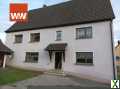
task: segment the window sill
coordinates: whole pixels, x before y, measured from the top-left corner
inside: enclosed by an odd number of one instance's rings
[[[91,38],[76,38],[76,40],[80,40],[87,39],[93,39]]]
[[[14,44],[22,44],[22,42],[14,42]]]
[[[63,41],[60,39],[56,39],[58,40],[54,40],[57,41]]]
[[[75,63],[75,65],[79,65],[86,66],[94,66],[94,64],[90,63]]]
[[[33,64],[37,64],[39,62],[28,62],[24,61],[24,63],[28,63],[31,64],[29,63]]]
[[[41,41],[31,41],[28,43],[39,43]]]

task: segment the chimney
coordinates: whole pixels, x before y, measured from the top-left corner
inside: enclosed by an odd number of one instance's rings
[[[45,5],[44,3],[43,8],[47,7],[46,3]]]

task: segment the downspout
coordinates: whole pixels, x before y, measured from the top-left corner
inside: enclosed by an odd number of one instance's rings
[[[113,37],[114,39],[113,34],[113,21],[111,19],[110,24],[110,28],[111,38],[111,42],[112,54],[112,58],[113,68],[113,72],[114,80],[118,79],[117,78],[117,73],[116,62],[115,64],[116,60],[114,53],[114,42]]]

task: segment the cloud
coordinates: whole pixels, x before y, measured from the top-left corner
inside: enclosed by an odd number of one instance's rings
[[[51,5],[63,2],[70,1],[68,0],[44,0],[44,3],[48,4],[46,5]]]
[[[13,22],[3,21],[4,22],[0,22],[0,32],[4,32],[6,30],[12,25],[13,25]]]
[[[4,32],[0,32],[0,38],[5,44],[5,40],[6,34]]]
[[[113,24],[114,38],[115,44],[117,44],[117,41],[120,40],[120,7],[119,3],[120,5],[120,0],[111,0],[113,9],[114,11],[115,17],[116,17],[114,21],[113,20]]]
[[[29,10],[32,9],[39,8],[43,5],[44,1],[45,0],[11,0],[10,3],[28,3],[29,9]]]

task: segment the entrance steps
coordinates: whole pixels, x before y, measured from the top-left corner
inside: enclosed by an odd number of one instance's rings
[[[58,70],[51,69],[53,70],[49,70],[45,72],[45,74],[54,75],[62,76],[66,76],[63,70],[60,70],[56,69]]]

